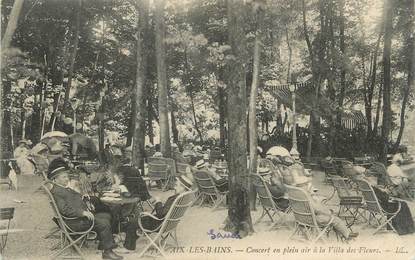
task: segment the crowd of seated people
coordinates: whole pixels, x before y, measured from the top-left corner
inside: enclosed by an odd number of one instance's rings
[[[106,166],[93,173],[86,171],[77,178],[92,182],[95,188],[88,191],[78,185],[71,182],[70,167],[65,161],[58,158],[51,163],[48,172],[48,178],[54,182],[53,194],[63,215],[80,218],[69,225],[75,229],[83,229],[93,218],[95,221],[95,229],[99,235],[100,241],[99,248],[103,250],[102,255],[103,259],[122,259],[115,249],[116,245],[113,239],[113,233],[121,231],[126,233],[124,248],[128,250],[135,250],[136,242],[140,235],[139,221],[143,228],[156,232],[160,227],[163,218],[167,213],[175,199],[180,194],[194,187],[193,172],[202,171],[208,174],[214,182],[218,191],[225,192],[229,190],[229,185],[227,176],[218,172],[209,160],[209,150],[190,145],[186,146],[181,154],[178,145],[172,145],[172,155],[179,154],[184,157],[190,157],[199,159],[188,168],[188,172],[184,175],[177,177],[174,188],[175,194],[169,197],[164,203],[159,199],[151,196],[148,190],[142,174],[135,166],[131,164],[132,152],[131,146],[126,148],[106,146]],[[267,154],[267,158],[272,161],[275,167],[273,171],[265,167],[258,167],[258,174],[265,177],[267,186],[277,206],[284,210],[290,207],[285,185],[290,185],[302,188],[310,195],[311,203],[317,218],[317,223],[326,224],[332,220],[334,229],[347,240],[357,237],[358,233],[351,232],[344,221],[334,214],[323,202],[312,182],[312,175],[299,160],[295,159],[288,154],[278,155]],[[117,188],[126,187],[128,196],[137,196],[142,201],[151,200],[156,218],[149,216],[143,217],[139,220],[140,212],[136,205],[124,205],[117,208],[104,205],[98,199],[93,196],[94,192]],[[374,188],[384,206],[392,209],[397,206],[389,198],[390,194],[381,189]],[[391,180],[396,176],[404,177],[399,170],[399,158],[397,157],[388,168],[387,172]],[[365,178],[366,170],[354,166],[350,178]],[[408,188],[414,182],[409,177],[405,182],[403,178],[393,182],[399,192],[399,186]],[[402,219],[413,218],[405,205],[402,210]],[[413,221],[411,230],[411,225],[400,233],[413,233]],[[152,155],[154,157],[163,157],[162,153],[156,149]],[[122,223],[121,230],[116,230],[115,225],[118,221]],[[89,197],[85,201],[85,195]]]

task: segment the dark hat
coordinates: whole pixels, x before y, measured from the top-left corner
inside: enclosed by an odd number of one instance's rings
[[[56,176],[69,170],[70,169],[67,163],[61,158],[57,158],[53,160],[49,165],[47,177],[49,180],[53,180]]]
[[[185,176],[177,176],[176,179],[184,186],[189,190],[192,188],[192,184],[193,184],[191,180]]]

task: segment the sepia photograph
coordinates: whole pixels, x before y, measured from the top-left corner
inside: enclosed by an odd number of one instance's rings
[[[226,260],[231,259],[348,259],[415,260],[415,0],[1,0],[0,166],[0,260],[81,259],[85,260],[186,259]]]

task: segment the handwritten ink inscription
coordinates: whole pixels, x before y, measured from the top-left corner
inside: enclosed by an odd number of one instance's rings
[[[224,233],[222,233],[219,231],[215,231],[214,229],[210,229],[208,233],[207,231],[208,236],[213,240],[218,239],[241,239],[240,235],[238,234],[228,232]]]

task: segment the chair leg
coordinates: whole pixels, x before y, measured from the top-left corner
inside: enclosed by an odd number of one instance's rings
[[[263,206],[263,210],[261,216],[256,220],[254,224],[255,224],[259,223],[266,214],[266,210]]]
[[[148,234],[144,232],[146,238],[150,241],[141,252],[137,257],[137,259],[142,257],[147,250],[152,246],[154,246],[161,254],[165,259],[166,257],[166,255],[163,249],[158,245],[157,244],[155,240],[157,240],[157,238],[153,240]]]
[[[218,198],[214,204],[213,209],[214,210],[223,202],[226,197],[227,196],[222,195],[221,194],[219,198]]]
[[[192,207],[196,205],[202,194],[200,193],[199,192],[196,196],[196,197],[191,206],[192,206]]]
[[[318,228],[316,231],[318,234],[316,238],[314,239],[312,243],[314,244],[315,243],[320,239],[324,240],[323,236],[326,232],[329,227],[330,226],[328,226],[324,227],[322,230],[318,230]]]
[[[55,253],[51,256],[51,258],[55,258],[63,253],[66,249],[71,248],[72,248],[78,253],[81,258],[82,259],[86,259],[82,252],[80,248],[76,243],[80,242],[82,239],[86,237],[86,234],[85,234],[74,240],[68,235],[65,236],[65,239],[67,239],[69,243],[69,244],[64,247],[59,251]]]
[[[397,233],[396,229],[393,226],[391,222],[392,222],[392,219],[397,215],[393,215],[392,217],[386,219],[386,221],[380,224],[377,228],[373,234],[374,235],[379,232],[382,228],[389,224],[392,230],[396,233]]]
[[[51,229],[48,234],[47,234],[43,237],[44,239],[48,239],[52,237],[54,235],[60,231],[60,228],[59,227],[55,227]]]

